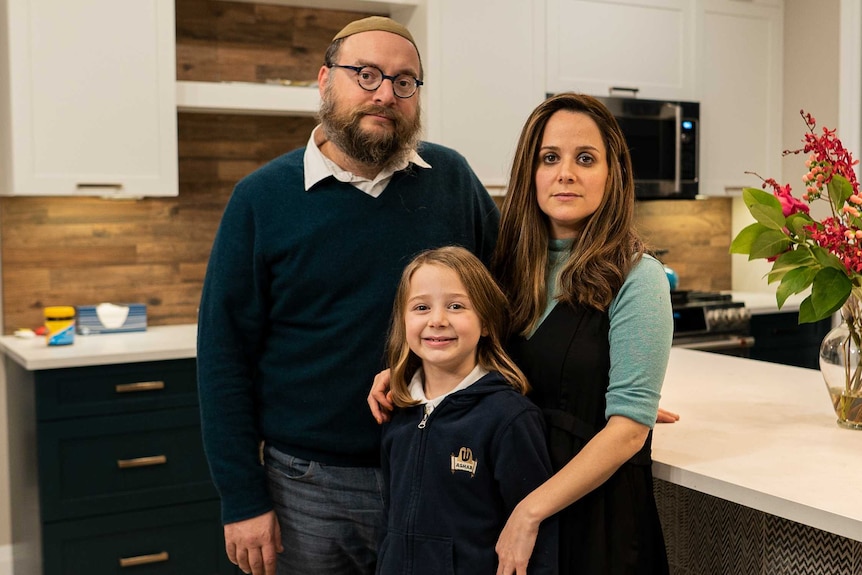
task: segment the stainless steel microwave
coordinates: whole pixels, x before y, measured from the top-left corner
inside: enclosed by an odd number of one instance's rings
[[[625,136],[632,159],[636,198],[641,200],[658,199],[693,199],[698,195],[699,167],[699,102],[652,100],[628,97],[608,96],[599,98],[615,116]]]

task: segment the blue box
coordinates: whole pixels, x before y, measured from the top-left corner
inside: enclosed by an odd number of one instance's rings
[[[76,306],[76,330],[78,334],[83,335],[145,331],[147,327],[147,319],[146,304],[139,303],[119,304],[102,303],[97,305]]]

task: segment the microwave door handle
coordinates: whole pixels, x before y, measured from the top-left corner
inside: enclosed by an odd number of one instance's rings
[[[674,183],[675,187],[674,192],[678,193],[682,191],[681,180],[681,164],[682,160],[681,156],[682,148],[682,106],[678,104],[675,104],[675,150],[674,173]]]

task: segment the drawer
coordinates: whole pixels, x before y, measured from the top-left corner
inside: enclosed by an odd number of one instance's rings
[[[98,575],[127,573],[131,575],[189,575],[232,574],[239,573],[226,557],[218,502],[213,501],[74,521],[64,521],[45,525],[43,531],[44,575],[77,574]]]
[[[37,419],[46,420],[96,415],[104,415],[174,407],[197,405],[196,364],[194,359],[93,366],[36,371],[35,375]]]
[[[199,413],[196,407],[71,420],[43,422],[37,432],[41,509],[44,522],[203,500],[216,497],[216,491],[211,482],[200,435]]]

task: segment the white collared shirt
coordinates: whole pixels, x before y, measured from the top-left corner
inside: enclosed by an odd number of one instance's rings
[[[475,368],[456,386],[448,392],[432,399],[427,398],[424,391],[424,372],[421,367],[415,372],[408,387],[410,394],[413,399],[426,406],[425,413],[429,414],[449,395],[461,390],[465,389],[489,373],[486,369],[477,364]]]
[[[304,155],[304,183],[306,191],[325,178],[332,176],[342,182],[349,183],[369,195],[376,198],[381,194],[395,173],[405,169],[411,163],[422,168],[431,169],[430,165],[421,158],[415,150],[404,160],[398,165],[382,171],[372,180],[354,174],[340,167],[321,152],[320,147],[326,140],[322,127],[319,125],[314,128],[309,138]]]

